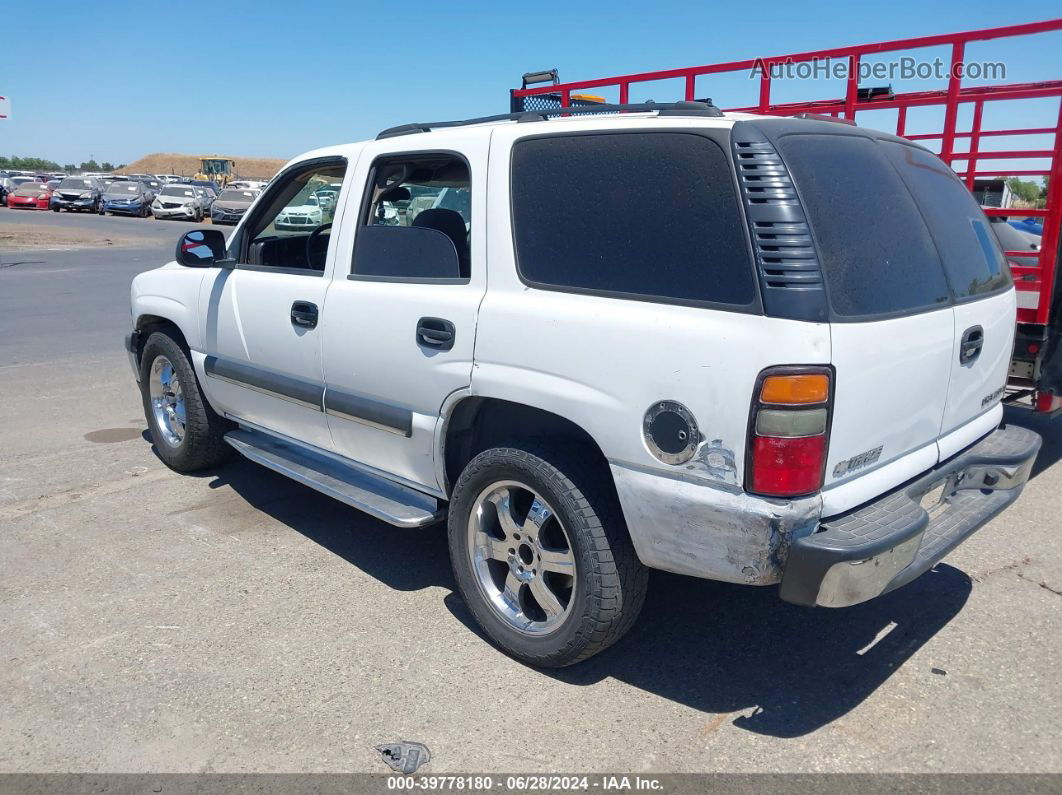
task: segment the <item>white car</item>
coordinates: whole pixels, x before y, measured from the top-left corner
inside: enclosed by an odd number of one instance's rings
[[[183,178],[177,175],[169,174],[158,174],[154,177],[162,184],[175,183],[179,183]]]
[[[156,219],[175,219],[191,220],[198,223],[202,220],[206,211],[202,196],[195,186],[180,184],[164,184],[160,191],[151,204],[151,212]]]
[[[316,196],[310,195],[306,199],[304,204],[286,207],[282,209],[275,219],[274,226],[276,230],[311,230],[323,223],[322,208]]]
[[[189,231],[178,245],[178,260],[133,278],[129,352],[158,456],[181,473],[216,466],[234,451],[390,524],[409,528],[445,522],[456,588],[485,634],[503,650],[535,666],[567,666],[603,650],[631,628],[645,597],[648,568],[754,586],[777,586],[782,600],[838,608],[871,599],[913,581],[1020,496],[1041,443],[1035,432],[1002,424],[1002,402],[1015,330],[1016,298],[1009,270],[982,211],[957,176],[927,149],[891,135],[831,121],[724,114],[705,103],[673,103],[620,114],[607,105],[549,121],[525,115],[387,130],[377,140],[316,150],[290,162],[227,237],[218,229]],[[286,206],[321,181],[341,183],[334,225],[322,223],[319,206]],[[454,189],[446,203],[387,220],[379,205]]]

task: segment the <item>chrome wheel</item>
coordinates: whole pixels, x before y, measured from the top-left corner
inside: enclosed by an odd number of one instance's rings
[[[164,355],[155,357],[151,367],[149,383],[152,412],[157,429],[164,442],[173,448],[179,446],[185,435],[186,417],[184,397],[178,376],[171,362]]]
[[[528,486],[514,481],[502,481],[490,485],[479,494],[472,505],[467,528],[467,548],[478,587],[497,614],[516,630],[529,635],[545,635],[558,630],[571,612],[576,587],[576,564],[574,552],[566,529],[548,502]]]

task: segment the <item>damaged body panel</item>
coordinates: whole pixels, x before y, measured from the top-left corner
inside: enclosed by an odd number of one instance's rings
[[[631,537],[640,560],[648,566],[675,573],[748,585],[769,585],[780,581],[791,541],[815,530],[821,510],[821,499],[818,495],[792,500],[767,500],[749,495],[737,489],[727,489],[687,479],[670,478],[612,463],[611,469]]]

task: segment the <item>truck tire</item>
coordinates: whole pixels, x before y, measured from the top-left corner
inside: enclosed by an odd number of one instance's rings
[[[458,590],[478,624],[498,647],[519,660],[541,667],[562,667],[577,663],[607,648],[630,630],[644,602],[648,573],[633,549],[615,493],[606,473],[585,464],[589,457],[559,447],[522,444],[518,447],[491,448],[477,455],[463,470],[453,491],[448,518],[449,552]]]
[[[213,410],[202,393],[186,349],[165,331],[158,331],[151,334],[145,342],[140,362],[140,383],[146,420],[158,455],[171,468],[179,472],[192,472],[219,465],[231,455],[232,450],[223,437],[233,426]]]

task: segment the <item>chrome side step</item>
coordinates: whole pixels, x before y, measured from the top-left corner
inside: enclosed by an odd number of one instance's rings
[[[245,457],[390,524],[401,527],[420,527],[440,521],[447,515],[435,498],[409,488],[342,465],[332,460],[260,433],[243,429],[227,432],[224,440]]]

